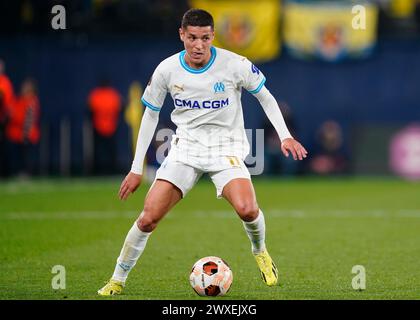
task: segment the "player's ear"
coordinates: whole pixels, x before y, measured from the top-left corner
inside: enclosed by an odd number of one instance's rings
[[[182,28],[183,27],[179,28],[179,33],[181,42],[182,41],[184,41],[184,32]]]

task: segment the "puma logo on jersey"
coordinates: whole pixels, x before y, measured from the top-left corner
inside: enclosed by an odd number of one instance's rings
[[[184,91],[184,90],[183,86],[174,85],[173,87],[175,91],[180,91],[180,92]]]

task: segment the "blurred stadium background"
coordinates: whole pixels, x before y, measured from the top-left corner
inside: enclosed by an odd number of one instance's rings
[[[286,287],[269,293],[239,279],[258,277],[248,256],[248,245],[237,221],[224,219],[223,227],[211,232],[200,228],[204,208],[210,212],[208,219],[220,219],[230,208],[214,199],[212,186],[205,181],[192,192],[191,199],[174,211],[185,215],[162,223],[161,244],[154,240],[150,252],[169,248],[172,254],[190,258],[178,268],[162,275],[152,265],[174,261],[170,254],[151,256],[146,249],[145,273],[132,278],[149,288],[140,295],[131,287],[128,298],[194,298],[186,293],[188,285],[179,275],[188,272],[191,263],[207,252],[216,252],[232,263],[239,276],[231,297],[240,299],[253,298],[418,298],[419,210],[420,148],[420,0],[341,1],[293,0],[217,0],[79,0],[65,1],[17,0],[0,2],[0,161],[1,265],[0,298],[91,298],[111,271],[128,227],[136,216],[147,188],[143,187],[135,196],[135,202],[118,203],[115,196],[120,180],[130,169],[135,142],[143,108],[139,98],[154,69],[161,60],[183,49],[178,34],[180,19],[189,6],[210,10],[216,20],[216,45],[247,56],[267,77],[266,85],[278,100],[289,128],[309,151],[309,158],[299,164],[283,158],[275,135],[256,99],[244,91],[243,102],[246,129],[265,129],[265,167],[256,184],[262,207],[267,209],[268,230],[274,253],[283,259]],[[352,265],[364,262],[375,270],[375,292],[365,296],[347,295],[349,282],[346,277]],[[64,264],[74,271],[69,294],[57,295],[50,287],[50,267],[55,264]],[[222,245],[195,243],[180,230],[188,223],[210,239],[215,234],[238,246],[238,255]],[[51,9],[56,5],[64,5],[66,29],[55,30],[51,23],[56,15]],[[154,140],[147,158],[149,180],[158,166],[155,152],[161,142]],[[168,96],[161,114],[159,128],[173,128],[170,122],[171,100]],[[324,277],[326,271],[347,284],[336,285]],[[357,5],[362,5],[367,15],[364,29],[359,10],[351,11]],[[232,228],[237,228],[239,240],[231,235]],[[173,280],[173,291],[163,285]],[[185,246],[192,246],[191,252],[181,251]],[[282,194],[280,201],[269,195]],[[160,292],[153,292],[153,286],[160,286]],[[359,182],[348,182],[356,176]]]
[[[4,62],[5,73],[12,83],[16,99],[22,96],[22,86],[28,78],[35,82],[40,110],[39,121],[35,125],[40,137],[22,138],[24,120],[16,120],[15,126],[2,115],[2,177],[28,174],[35,175],[74,176],[100,174],[120,174],[128,170],[133,156],[132,146],[141,117],[142,106],[138,98],[157,64],[166,57],[183,49],[178,37],[179,21],[188,6],[202,6],[215,14],[218,45],[248,56],[267,75],[267,86],[278,99],[290,127],[311,153],[311,159],[297,167],[281,158],[276,140],[263,112],[251,95],[243,93],[246,129],[265,128],[265,174],[314,174],[318,175],[341,174],[420,176],[419,144],[420,98],[420,15],[419,2],[415,0],[341,1],[156,1],[135,0],[49,1],[2,1],[0,28],[0,58]],[[115,90],[117,95],[108,106],[102,106],[99,94],[94,113],[90,112],[89,94],[104,81]],[[352,29],[352,6],[365,4],[367,22],[365,31]],[[54,30],[50,24],[54,16],[50,10],[58,3],[66,8],[66,30]],[[161,127],[170,127],[171,99],[167,98],[161,117]],[[106,163],[95,163],[95,152],[99,158],[106,153],[111,160]],[[155,154],[152,150],[147,158],[150,166],[157,166]],[[92,129],[92,115],[97,118],[97,130]],[[110,120],[100,121],[108,111]],[[22,143],[32,145],[23,152]]]

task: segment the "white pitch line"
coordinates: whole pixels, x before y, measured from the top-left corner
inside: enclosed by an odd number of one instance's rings
[[[330,218],[413,218],[420,218],[420,210],[403,209],[401,210],[384,210],[379,209],[375,210],[318,210],[265,210],[264,213],[268,218],[293,218],[297,219]],[[140,211],[75,211],[43,212],[10,212],[0,213],[0,220],[67,220],[90,219],[96,220],[107,219],[116,219],[120,218],[127,219],[134,219],[139,216]],[[234,211],[200,210],[191,212],[193,217],[201,218],[206,217],[228,219],[238,219],[237,215]],[[184,212],[174,210],[166,216],[164,220],[180,217]]]
[[[264,210],[264,214],[268,217],[273,218],[362,218],[366,217],[371,218],[420,218],[420,210],[389,210],[378,209],[374,210],[323,210]],[[194,216],[200,217],[202,216],[228,218],[235,218],[237,217],[233,210],[231,211],[208,211],[201,210],[193,212]]]
[[[90,219],[96,220],[104,219],[127,218],[134,218],[138,216],[138,213],[134,211],[79,211],[77,212],[47,212],[8,212],[4,214],[0,214],[0,220],[67,220]]]

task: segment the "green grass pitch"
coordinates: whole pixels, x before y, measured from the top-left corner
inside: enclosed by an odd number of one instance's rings
[[[124,294],[110,299],[204,299],[195,294],[189,284],[188,277],[193,263],[200,258],[209,255],[218,255],[230,264],[234,277],[232,287],[225,297],[211,298],[219,300],[276,299],[420,299],[420,184],[394,179],[280,179],[265,180],[255,178],[254,183],[259,204],[265,214],[267,229],[267,246],[279,269],[281,285],[267,288],[262,282],[241,222],[225,200],[216,200],[214,187],[209,180],[202,180],[162,221],[152,235],[140,260],[129,276]],[[114,179],[56,179],[27,182],[9,181],[0,183],[0,299],[105,299],[97,296],[96,292],[112,274],[116,260],[127,232],[139,213],[149,185],[144,185],[125,202],[118,201],[117,196],[120,180]],[[352,289],[352,268],[356,265],[363,265],[366,271],[366,290],[359,291]],[[66,273],[66,290],[52,289],[52,268],[56,265],[64,265]]]

